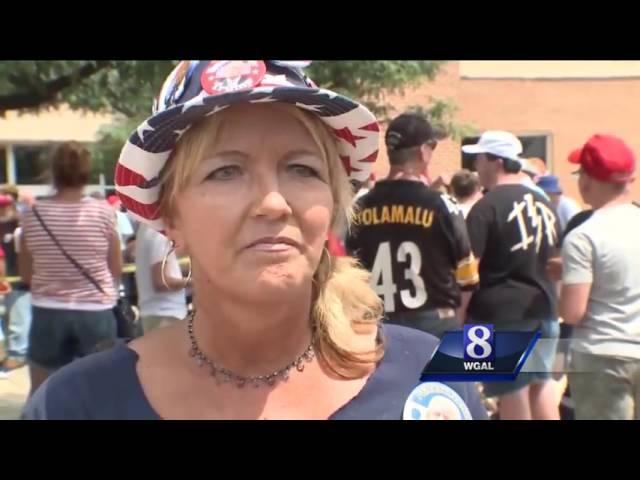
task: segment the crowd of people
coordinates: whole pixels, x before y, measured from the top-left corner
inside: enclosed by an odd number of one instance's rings
[[[6,379],[8,372],[29,364],[31,392],[35,391],[50,374],[75,360],[113,343],[116,338],[113,307],[118,297],[127,297],[136,307],[138,330],[140,334],[162,325],[162,318],[154,320],[154,316],[183,319],[187,312],[186,286],[174,251],[162,261],[170,245],[167,239],[158,233],[143,227],[126,213],[117,195],[104,196],[100,191],[85,195],[91,169],[90,153],[85,147],[75,142],[60,144],[52,153],[51,164],[54,193],[34,201],[31,197],[21,197],[15,187],[6,187],[0,198],[0,226],[3,238],[1,270],[4,265],[3,277],[13,279],[4,283],[4,310],[0,352],[1,376]],[[136,265],[133,272],[124,275],[123,268],[124,263]]]
[[[389,176],[359,198],[359,222],[347,241],[349,252],[358,257],[370,271],[377,292],[384,298],[387,321],[421,329],[437,336],[466,324],[493,324],[498,331],[540,331],[543,341],[531,361],[540,366],[536,372],[521,373],[515,381],[483,383],[483,394],[497,399],[496,419],[560,419],[561,394],[570,395],[574,419],[640,419],[640,303],[640,283],[633,279],[640,247],[635,238],[639,211],[628,190],[635,173],[635,155],[620,138],[597,134],[569,155],[567,161],[578,165],[578,183],[583,202],[593,208],[583,212],[577,201],[563,194],[559,178],[522,156],[522,144],[511,132],[484,131],[477,144],[462,147],[463,152],[474,155],[475,173],[464,169],[454,174],[444,190],[456,200],[452,208],[446,194],[439,197],[426,180],[434,143],[427,120],[417,115],[402,115],[390,123],[386,140],[391,168]],[[402,206],[423,214],[433,211],[436,220],[421,224],[412,218],[385,216],[384,211],[397,211]],[[466,228],[445,230],[459,216],[465,218]],[[382,212],[375,221],[364,218],[366,212]],[[554,381],[568,372],[568,385]],[[448,211],[434,207],[434,200],[450,207]],[[446,315],[453,317],[453,324],[443,326]],[[557,363],[563,353],[569,357],[565,362]],[[457,296],[447,301],[441,293]],[[459,308],[456,316],[450,307]],[[478,265],[477,273],[469,266]]]
[[[272,61],[182,61],[164,84],[151,116],[130,136],[116,168],[116,197],[84,196],[91,163],[87,149],[71,141],[58,147],[51,158],[55,195],[32,202],[6,192],[0,195],[0,212],[6,276],[21,276],[21,283],[5,284],[5,322],[9,327],[5,370],[28,363],[33,387],[23,418],[68,418],[139,419],[184,418],[424,419],[439,418],[560,419],[561,396],[570,394],[576,419],[640,419],[640,284],[633,274],[640,269],[640,245],[635,240],[640,214],[628,191],[635,174],[635,156],[622,139],[596,133],[567,157],[576,165],[580,194],[589,211],[563,193],[562,185],[540,159],[524,158],[521,141],[509,131],[490,130],[461,151],[474,157],[474,168],[435,178],[430,166],[441,136],[422,114],[404,113],[391,120],[384,137],[390,167],[382,179],[373,174],[379,131],[375,118],[362,104],[315,86],[298,62]],[[542,339],[529,361],[539,366],[508,382],[443,382],[438,392],[448,392],[431,404],[415,385],[445,332],[462,329],[464,324],[492,324],[496,331],[539,331]],[[137,307],[137,339],[118,340],[114,307],[119,297],[128,297]],[[135,277],[123,276],[123,262],[135,264]],[[568,373],[568,386],[558,382],[558,373]],[[560,353],[569,359],[559,366]]]

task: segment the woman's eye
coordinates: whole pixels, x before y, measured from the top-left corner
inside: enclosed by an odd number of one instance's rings
[[[208,180],[229,180],[241,175],[242,171],[240,167],[235,165],[232,165],[219,168],[210,173],[206,178]]]
[[[288,167],[289,171],[303,177],[319,177],[319,174],[317,170],[311,167],[304,165],[299,164],[295,164]]]

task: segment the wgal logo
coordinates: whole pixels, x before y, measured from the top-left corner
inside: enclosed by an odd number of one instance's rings
[[[464,361],[463,364],[466,371],[494,371],[495,352],[494,331],[493,325],[484,324],[480,325],[469,324],[464,326],[463,335],[463,345],[464,349],[463,354]]]

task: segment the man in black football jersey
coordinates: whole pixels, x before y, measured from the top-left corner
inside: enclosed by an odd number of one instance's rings
[[[404,114],[391,121],[385,139],[391,168],[388,178],[378,182],[372,190],[358,200],[357,220],[346,242],[347,250],[372,272],[371,284],[383,300],[387,321],[422,330],[440,337],[448,330],[460,330],[462,323],[459,309],[463,301],[461,290],[466,291],[467,300],[478,281],[477,266],[471,251],[463,217],[453,199],[429,188],[425,183],[427,166],[437,143],[433,129],[425,118],[416,114]]]
[[[556,292],[553,282],[547,277],[546,266],[548,259],[554,255],[559,243],[559,224],[553,206],[542,195],[521,183],[520,176],[522,145],[512,133],[500,131],[488,131],[481,136],[478,144],[463,146],[463,152],[476,155],[475,164],[481,183],[489,192],[473,206],[467,217],[467,226],[473,251],[479,262],[480,285],[469,303],[467,323],[493,324],[496,331],[541,331],[543,337],[534,350],[530,361],[536,372],[521,373],[514,382],[493,382],[485,384],[485,392],[489,397],[499,396],[499,414],[501,419],[559,419],[557,397],[550,379],[559,331]]]

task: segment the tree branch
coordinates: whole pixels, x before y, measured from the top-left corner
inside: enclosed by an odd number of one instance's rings
[[[54,101],[57,94],[77,82],[82,81],[90,77],[99,71],[108,67],[112,63],[109,61],[96,61],[98,62],[83,65],[75,71],[61,76],[49,81],[45,82],[42,89],[37,91],[33,89],[25,92],[18,92],[6,95],[0,95],[0,114],[4,115],[5,111],[35,108],[41,105]]]

